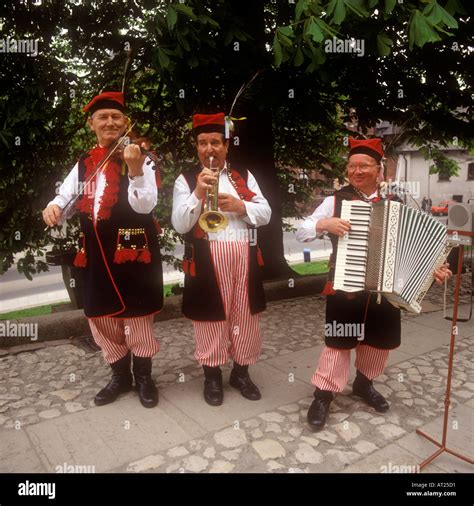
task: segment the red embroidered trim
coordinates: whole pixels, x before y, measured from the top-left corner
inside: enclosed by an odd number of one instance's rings
[[[192,277],[196,277],[196,267],[194,257],[194,247],[191,243],[192,254],[191,252],[191,259],[187,258],[183,258],[183,271],[184,273],[189,275]]]
[[[190,261],[186,259],[183,259],[182,263],[183,271],[185,274],[189,274],[189,269]]]
[[[156,168],[155,173],[155,179],[158,190],[162,188],[162,183],[160,169],[158,168]]]
[[[245,181],[237,171],[231,169],[228,173],[229,180],[234,187],[237,193],[241,199],[246,201],[250,201],[257,194],[249,190]]]
[[[151,253],[148,248],[148,240],[147,235],[144,229],[135,229],[135,233],[142,233],[145,239],[145,243],[142,247],[138,248],[134,245],[131,247],[124,247],[121,241],[121,235],[127,236],[128,234],[132,234],[134,230],[118,229],[117,234],[116,250],[114,254],[114,263],[121,264],[128,262],[132,262],[151,263]]]
[[[83,268],[87,266],[87,256],[85,250],[85,237],[83,233],[81,231],[82,242],[82,246],[76,255],[73,264],[76,268],[77,267]]]
[[[110,159],[103,170],[106,179],[104,192],[100,200],[97,220],[105,220],[110,218],[112,209],[118,200],[121,166],[118,162]],[[89,156],[84,161],[86,169],[84,178],[87,182],[96,169],[101,160],[103,160],[109,148],[97,146],[88,152]],[[84,194],[78,201],[76,206],[79,211],[93,216],[93,211],[95,196],[95,192],[90,191],[95,187],[97,177],[97,173],[90,181],[85,189]]]

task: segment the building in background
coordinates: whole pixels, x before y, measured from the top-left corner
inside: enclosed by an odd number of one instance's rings
[[[418,147],[408,143],[403,143],[397,147],[395,139],[403,133],[399,127],[389,122],[384,121],[377,124],[374,130],[374,135],[384,138],[384,144],[395,143],[395,148],[392,156],[386,160],[386,179],[390,181],[397,181],[406,185],[407,189],[420,204],[424,198],[431,199],[433,206],[443,201],[456,201],[468,203],[470,199],[474,199],[474,156],[469,154],[468,150],[456,145],[451,145],[446,147],[436,146],[446,157],[456,162],[460,169],[457,176],[440,173],[431,174],[429,169],[435,162],[431,159],[426,159]]]
[[[471,199],[474,203],[474,156],[470,155],[468,151],[457,146],[450,146],[445,148],[439,147],[445,156],[457,162],[460,169],[457,176],[440,173],[434,174],[429,174],[429,167],[434,164],[432,160],[426,160],[417,147],[407,144],[399,146],[396,151],[399,155],[397,175],[392,179],[409,183],[413,188],[417,188],[418,192],[415,196],[417,201],[421,203],[422,197],[431,198],[434,206],[445,200],[468,203]]]

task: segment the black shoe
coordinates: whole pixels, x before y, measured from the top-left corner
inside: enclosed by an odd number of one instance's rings
[[[353,384],[353,394],[357,396],[362,397],[365,402],[370,406],[374,408],[378,412],[382,413],[389,410],[389,405],[383,395],[376,391],[371,380],[364,376],[361,372],[357,370],[356,378]]]
[[[158,403],[158,390],[151,376],[152,364],[152,357],[140,357],[133,355],[133,372],[137,388],[140,401],[143,406],[147,408],[154,408]]]
[[[330,404],[333,399],[333,395],[331,391],[326,391],[316,388],[314,395],[314,399],[308,411],[307,416],[307,420],[310,428],[313,432],[320,431],[325,425],[329,409]]]
[[[204,390],[204,398],[207,403],[212,406],[217,406],[222,405],[223,401],[223,394],[222,373],[220,367],[212,367],[203,365],[204,375],[205,375]]]
[[[239,390],[243,397],[253,401],[260,400],[261,398],[261,394],[257,386],[251,381],[248,371],[248,366],[242,366],[234,362],[234,366],[231,372],[229,382],[231,386]]]
[[[116,399],[121,393],[125,393],[131,390],[133,385],[133,378],[130,370],[131,362],[131,355],[129,353],[121,359],[115,362],[110,364],[112,371],[112,380],[94,397],[94,403],[98,406],[106,405],[116,400]]]

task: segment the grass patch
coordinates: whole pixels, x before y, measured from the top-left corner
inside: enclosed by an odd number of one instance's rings
[[[172,292],[172,288],[173,286],[177,286],[180,284],[178,283],[174,283],[170,284],[165,284],[164,287],[164,297],[170,297],[176,295]]]
[[[308,275],[323,274],[328,272],[328,260],[320,260],[322,261],[308,262],[291,265],[290,266],[294,271],[301,275]]]
[[[0,314],[0,320],[11,320],[23,318],[27,317],[38,316],[42,315],[51,314],[53,306],[57,306],[61,304],[50,304],[46,305],[40,306],[24,309],[22,310],[18,310]]]

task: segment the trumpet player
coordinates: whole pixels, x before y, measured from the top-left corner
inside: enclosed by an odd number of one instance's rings
[[[250,400],[258,400],[262,397],[259,389],[252,381],[248,372],[249,365],[257,363],[261,350],[261,336],[258,315],[266,306],[260,270],[262,262],[256,241],[256,229],[269,223],[271,215],[271,209],[250,170],[231,168],[226,159],[230,141],[226,136],[226,119],[223,113],[209,115],[197,114],[193,116],[193,135],[200,164],[193,169],[182,173],[175,182],[173,200],[172,223],[177,232],[184,235],[185,253],[183,264],[185,278],[182,313],[193,321],[195,344],[195,358],[203,366],[205,379],[204,386],[204,400],[213,407],[223,403],[223,388],[221,366],[229,360],[233,359],[233,368],[230,375],[230,385],[240,391],[241,395]]]

